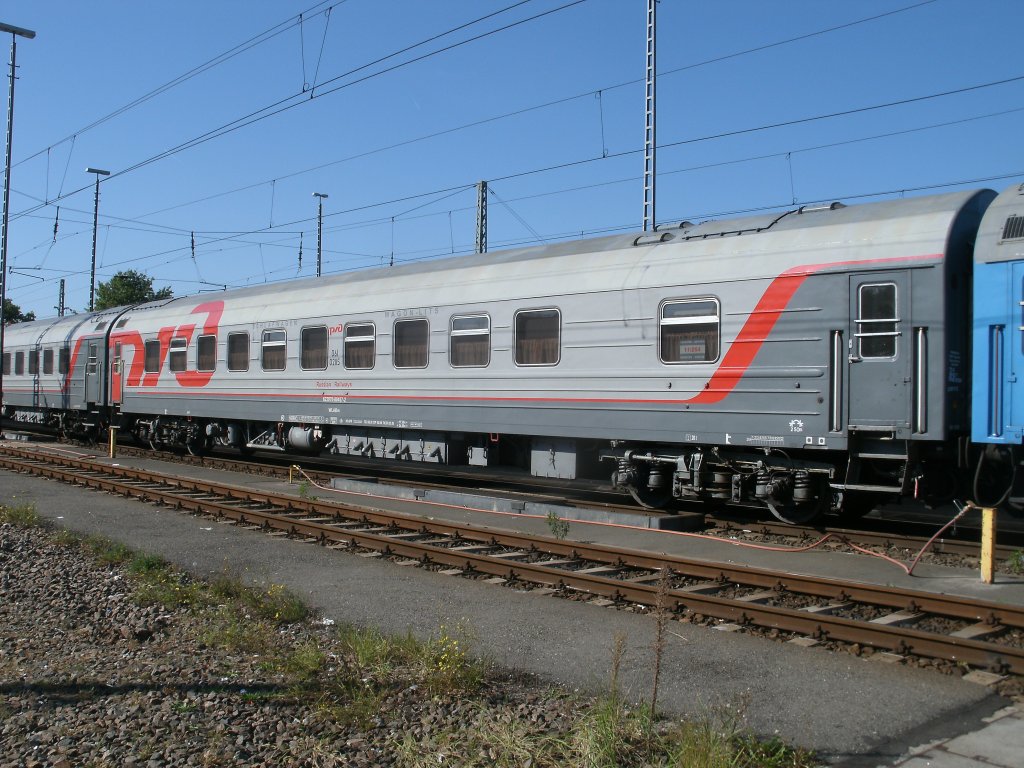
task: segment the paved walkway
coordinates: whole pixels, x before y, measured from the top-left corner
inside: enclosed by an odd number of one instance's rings
[[[979,729],[956,737],[923,745],[912,749],[906,757],[891,764],[899,768],[1021,768],[1024,764],[1024,711],[1017,707],[1008,707],[985,719],[985,725]]]

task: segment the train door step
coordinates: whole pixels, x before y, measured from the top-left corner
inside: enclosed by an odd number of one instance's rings
[[[901,453],[884,453],[862,452],[857,451],[857,458],[866,459],[874,459],[900,461],[905,461],[909,459],[909,457],[905,452]]]
[[[832,488],[845,491],[850,490],[886,494],[898,494],[902,492],[902,487],[895,485],[883,485],[861,484],[854,483],[850,484],[832,484]]]

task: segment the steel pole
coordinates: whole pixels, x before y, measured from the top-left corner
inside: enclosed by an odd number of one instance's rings
[[[322,200],[323,200],[322,196],[318,196],[318,217],[317,240],[317,257],[316,276],[320,278],[322,269]]]
[[[97,249],[98,215],[99,193],[99,186],[100,176],[96,174],[95,179],[94,214],[91,257],[89,308],[89,312],[94,311],[95,288],[96,253]]]
[[[4,179],[2,229],[0,236],[0,419],[3,415],[3,368],[2,364],[4,349],[4,328],[6,324],[3,312],[6,306],[6,287],[10,185],[12,153],[14,96],[16,57],[16,34],[12,32],[10,67],[10,78],[6,135],[6,158]]]

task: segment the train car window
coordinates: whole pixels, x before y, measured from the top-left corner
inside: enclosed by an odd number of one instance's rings
[[[897,313],[897,290],[894,283],[860,284],[858,291],[858,318],[856,319],[859,354],[860,358],[895,358],[897,350],[897,325],[899,321]]]
[[[53,375],[54,357],[53,349],[45,349],[43,352],[43,371],[44,375]]]
[[[28,358],[28,371],[30,375],[38,375],[39,371],[39,357],[38,350],[30,350]]]
[[[449,360],[452,367],[487,367],[490,361],[490,318],[486,315],[473,315],[469,316],[452,316],[449,343]]]
[[[15,353],[15,375],[24,375],[24,351],[19,351]]]
[[[69,351],[67,347],[60,347],[58,355],[58,373],[62,375],[67,374],[69,362]]]
[[[279,371],[286,369],[287,349],[287,332],[282,329],[263,331],[262,340],[262,367],[264,371]]]
[[[301,369],[306,370],[323,370],[327,368],[328,348],[328,334],[326,326],[302,328],[301,332],[300,345]]]
[[[2,359],[3,373],[5,375],[11,375],[11,355],[9,352],[5,352]]]
[[[229,333],[228,338],[228,370],[238,372],[248,371],[249,367],[250,353],[250,341],[248,333],[240,332],[242,333]]]
[[[217,339],[215,335],[203,335],[198,337],[197,342],[197,370],[201,372],[211,372],[216,370],[216,353]]]
[[[187,352],[188,340],[183,337],[176,337],[171,339],[169,347],[169,370],[173,372],[184,372],[187,368]]]
[[[351,324],[346,327],[344,339],[344,364],[347,369],[373,369],[375,362],[375,327],[371,322],[362,324]]]
[[[147,373],[158,373],[160,370],[160,342],[157,338],[156,340],[149,340],[145,342],[145,348],[144,371]]]
[[[413,320],[397,320],[394,325],[393,348],[393,363],[396,368],[423,368],[428,365],[429,353],[429,328],[427,319],[415,319]]]
[[[523,366],[556,365],[560,358],[560,311],[556,309],[538,309],[536,310],[521,310],[515,313],[515,364]]]
[[[718,300],[713,298],[693,298],[667,301],[663,303],[660,318],[660,358],[662,362],[671,364],[712,362],[718,359],[720,331],[720,306]]]

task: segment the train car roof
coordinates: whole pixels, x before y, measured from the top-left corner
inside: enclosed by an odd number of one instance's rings
[[[1004,190],[987,209],[978,233],[975,255],[975,263],[991,263],[1018,260],[1024,260],[1024,184],[1019,184]]]
[[[285,304],[292,319],[380,310],[382,300],[395,309],[453,303],[484,303],[501,299],[667,284],[678,283],[684,270],[687,281],[772,277],[799,263],[847,263],[870,244],[897,252],[912,249],[941,257],[951,232],[966,210],[978,217],[996,193],[986,190],[969,190],[942,194],[845,206],[839,203],[803,207],[781,212],[660,227],[656,230],[435,259],[427,261],[186,296],[93,313],[83,320],[64,318],[53,330],[64,329],[63,323],[80,323],[78,333],[101,326],[105,317],[125,313],[121,320],[145,326],[178,321],[212,302],[225,301],[248,322],[280,319]]]

